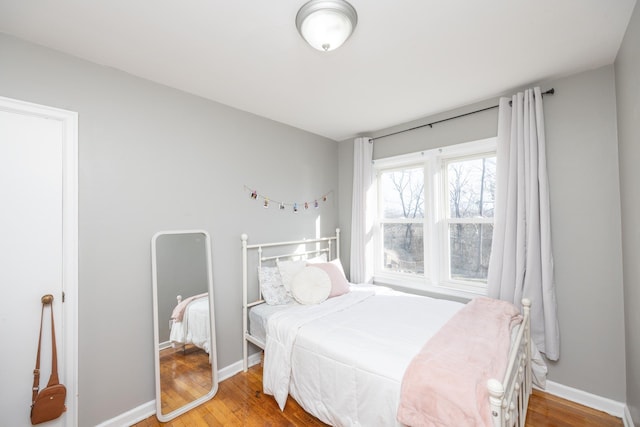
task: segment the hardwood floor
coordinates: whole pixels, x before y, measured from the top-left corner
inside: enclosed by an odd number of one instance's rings
[[[154,415],[134,425],[136,427],[177,426],[286,426],[290,427],[327,426],[322,422],[304,411],[292,398],[288,400],[284,412],[280,411],[272,396],[264,395],[262,391],[262,366],[256,365],[246,373],[240,373],[220,383],[218,392],[212,400],[166,423],[160,423]],[[526,427],[604,427],[623,426],[621,419],[539,391],[535,390],[530,399]]]
[[[609,427],[622,427],[623,423],[621,419],[612,416],[604,412],[589,408],[544,392],[534,390],[530,400],[527,416],[526,427]]]
[[[160,370],[162,397],[161,401],[162,413],[167,414],[189,402],[207,394],[211,390],[212,378],[211,367],[208,354],[203,350],[191,345],[187,345],[183,348],[168,348],[160,351]]]

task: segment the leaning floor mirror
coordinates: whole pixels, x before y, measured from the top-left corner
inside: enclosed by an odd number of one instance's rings
[[[213,398],[218,388],[212,271],[211,260],[211,241],[207,232],[202,230],[161,231],[152,237],[152,270],[154,326],[154,346],[157,418],[163,423]]]

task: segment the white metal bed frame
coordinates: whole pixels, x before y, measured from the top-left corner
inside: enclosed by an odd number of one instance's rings
[[[503,381],[492,379],[488,381],[489,399],[493,427],[524,427],[529,399],[532,389],[531,357],[530,312],[531,302],[527,299],[522,299],[523,320],[517,331],[510,351],[508,365]],[[258,299],[249,302],[248,265],[248,251],[257,250],[258,268],[263,262],[281,259],[302,258],[323,253],[327,253],[329,259],[331,259],[332,249],[335,243],[335,258],[339,258],[340,229],[336,229],[335,236],[320,238],[260,244],[248,244],[248,234],[241,234],[242,247],[243,317],[243,372],[248,371],[248,344],[251,343],[264,350],[265,344],[262,340],[250,334],[248,326],[248,314],[250,308],[265,302],[258,290]],[[263,248],[281,248],[304,245],[305,249],[310,244],[316,244],[315,249],[277,255],[263,256]]]

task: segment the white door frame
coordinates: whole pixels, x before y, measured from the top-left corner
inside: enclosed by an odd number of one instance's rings
[[[78,114],[74,112],[3,97],[0,97],[0,110],[15,113],[42,117],[60,122],[63,130],[62,167],[63,172],[62,193],[62,242],[62,287],[64,294],[62,342],[65,358],[60,363],[64,366],[65,378],[61,378],[67,389],[65,421],[66,426],[78,426],[78,368],[78,347],[77,343],[78,329],[78,175]]]

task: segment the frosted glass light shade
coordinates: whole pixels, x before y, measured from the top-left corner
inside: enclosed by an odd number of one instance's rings
[[[314,48],[321,51],[331,51],[341,46],[350,36],[355,28],[357,21],[357,14],[354,8],[350,4],[343,0],[312,0],[301,7],[296,17],[296,25],[302,37]]]

